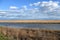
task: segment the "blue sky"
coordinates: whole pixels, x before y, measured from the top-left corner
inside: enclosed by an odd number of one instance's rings
[[[0,9],[3,9],[1,10],[6,9],[7,9],[11,6],[15,6],[20,7],[24,5],[30,6],[28,5],[31,3],[32,3],[40,1],[41,0],[0,0]]]
[[[8,10],[10,6],[16,6],[20,8],[21,7],[25,5],[29,7],[29,4],[32,3],[44,1],[50,1],[48,0],[0,0],[0,10]],[[58,0],[52,0],[55,1],[60,1]]]
[[[60,1],[58,0],[0,0],[0,20],[32,20],[30,19],[35,20],[60,20]]]

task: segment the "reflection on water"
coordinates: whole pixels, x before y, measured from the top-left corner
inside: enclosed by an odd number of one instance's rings
[[[0,23],[0,26],[12,27],[21,28],[38,28],[45,29],[49,29],[60,30],[60,24],[36,24],[38,23],[35,24],[31,23],[33,24],[23,23]]]

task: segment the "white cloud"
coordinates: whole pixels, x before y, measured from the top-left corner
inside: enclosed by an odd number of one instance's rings
[[[16,13],[13,13],[13,11],[7,12],[6,15],[2,14],[2,15],[4,15],[4,17],[6,17],[6,18],[10,18],[10,19],[12,18],[13,20],[14,18],[19,18],[19,19],[29,19],[30,18],[30,19],[43,19],[43,18],[45,19],[45,18],[48,18],[49,19],[49,18],[52,18],[53,19],[54,18],[55,19],[55,18],[59,18],[60,19],[60,5],[59,5],[59,2],[54,2],[54,1],[43,1],[43,2],[37,2],[29,5],[31,8],[28,8],[28,6],[25,5],[25,6],[22,6],[22,8],[18,10],[15,9],[18,9],[18,7],[15,6],[10,6],[10,9],[13,9],[16,10],[16,11],[14,11],[14,12],[16,12]],[[0,12],[0,13],[4,13],[4,12]],[[12,12],[12,13],[9,12]],[[16,11],[17,11],[17,12]],[[3,16],[2,17],[3,17]]]
[[[18,9],[18,7],[14,6],[10,6],[10,9]]]
[[[22,7],[23,10],[27,10],[27,6],[25,5],[23,6]]]
[[[0,15],[2,13],[3,14],[7,13],[3,11],[0,11]]]
[[[40,5],[41,2],[37,2],[37,3],[30,4],[30,6],[36,6]]]
[[[59,5],[59,2],[54,2],[54,1],[43,1],[43,2],[39,2],[39,3],[37,2],[37,3],[29,4],[34,7],[34,6],[37,6],[37,7],[39,11],[37,12],[37,16],[39,16],[42,17],[43,16],[43,17],[46,16],[46,17],[49,17],[50,16],[51,18],[60,17],[60,16],[57,16],[60,15],[60,5]],[[36,14],[36,12],[38,10],[32,9],[32,12],[35,13],[34,15],[36,16],[35,14]],[[42,16],[41,16],[42,13]],[[39,13],[41,13],[39,14]],[[57,15],[57,14],[59,14]],[[52,16],[52,17],[51,16]],[[38,17],[37,18],[38,18]]]

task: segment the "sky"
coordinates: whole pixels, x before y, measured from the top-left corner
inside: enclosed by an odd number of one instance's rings
[[[8,10],[10,6],[15,6],[19,8],[20,8],[25,5],[29,7],[29,4],[32,4],[38,2],[47,1],[51,1],[49,0],[0,0],[0,10]],[[51,0],[54,1],[60,1],[60,0]]]
[[[0,20],[60,20],[60,0],[0,0]]]

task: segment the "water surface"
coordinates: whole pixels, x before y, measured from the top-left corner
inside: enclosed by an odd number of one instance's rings
[[[24,23],[0,23],[0,26],[10,27],[19,28],[36,28],[45,29],[56,30],[60,30],[60,24],[42,24],[34,23],[36,24],[30,23],[32,24]]]

